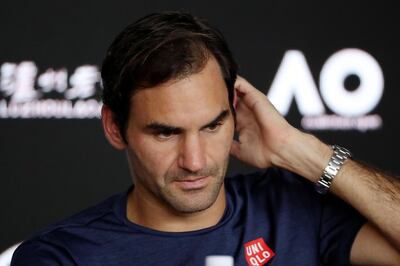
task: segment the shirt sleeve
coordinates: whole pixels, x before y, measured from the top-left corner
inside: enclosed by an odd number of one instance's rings
[[[49,243],[36,239],[32,240],[28,240],[22,243],[14,252],[10,266],[20,266],[24,265],[37,266],[56,266],[61,265],[66,266],[73,265],[77,265],[68,254],[65,250]]]
[[[366,220],[357,211],[340,199],[332,195],[327,195],[325,196],[321,196],[322,205],[322,209],[320,225],[320,256],[322,265],[350,265],[350,253],[352,245],[357,234]]]

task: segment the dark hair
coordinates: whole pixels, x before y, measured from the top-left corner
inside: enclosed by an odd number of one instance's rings
[[[181,12],[164,12],[150,14],[129,25],[118,35],[109,48],[102,65],[101,73],[103,85],[103,103],[111,109],[122,136],[126,142],[126,130],[130,107],[130,99],[138,89],[153,87],[174,78],[183,78],[191,74],[200,72],[204,67],[210,57],[214,57],[220,66],[223,77],[227,87],[230,104],[233,112],[234,85],[236,78],[237,66],[224,38],[219,30],[215,29],[206,22],[189,14]]]

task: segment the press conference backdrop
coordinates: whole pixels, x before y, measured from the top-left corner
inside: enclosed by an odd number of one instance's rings
[[[351,149],[357,158],[393,173],[400,173],[400,168],[397,153],[400,147],[398,116],[400,44],[397,38],[400,20],[392,3],[388,1],[261,1],[257,3],[225,1],[150,1],[47,1],[1,1],[0,6],[0,205],[0,252],[5,250],[41,228],[98,202],[109,195],[126,189],[131,182],[124,153],[113,150],[104,139],[99,118],[101,87],[99,71],[102,59],[108,46],[115,36],[125,25],[150,12],[169,10],[184,10],[207,19],[224,33],[240,66],[240,74],[269,96],[279,111],[294,125],[305,131],[312,132],[327,143],[336,143]],[[232,159],[229,174],[255,170]]]

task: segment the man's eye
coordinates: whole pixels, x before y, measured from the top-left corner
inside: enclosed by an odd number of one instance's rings
[[[171,132],[161,132],[154,134],[158,137],[156,138],[163,139],[169,139],[173,137],[171,136],[175,135]]]
[[[222,124],[223,123],[215,123],[217,124],[213,124],[207,127],[207,131],[211,132],[215,132],[219,129]]]

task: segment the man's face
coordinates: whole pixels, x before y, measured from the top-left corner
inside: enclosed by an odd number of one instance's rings
[[[132,170],[135,186],[134,191],[141,199],[181,213],[191,213],[205,210],[216,201],[225,198],[217,196],[225,191],[221,189],[226,171],[234,130],[234,122],[229,103],[227,89],[217,62],[212,57],[202,71],[182,79],[172,80],[151,88],[140,90],[132,97],[130,115],[126,134],[127,138],[127,151],[129,163]]]

